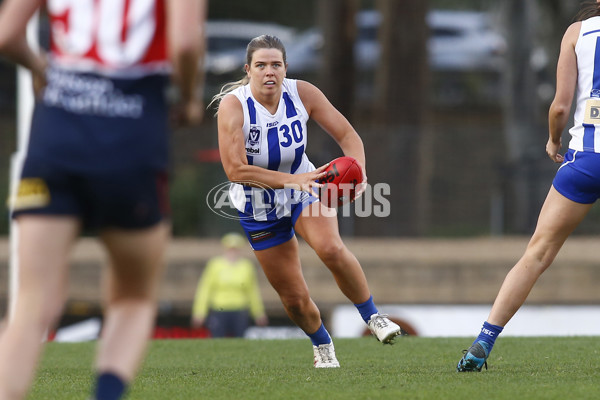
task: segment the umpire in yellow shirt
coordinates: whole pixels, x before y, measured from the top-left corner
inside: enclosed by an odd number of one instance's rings
[[[213,338],[232,337],[243,337],[246,330],[250,324],[250,315],[254,320],[256,325],[263,326],[268,324],[256,276],[254,264],[248,259],[241,256],[240,251],[247,243],[242,235],[235,233],[229,233],[224,235],[221,241],[225,254],[210,259],[198,283],[192,311],[192,326],[196,328],[207,326]]]

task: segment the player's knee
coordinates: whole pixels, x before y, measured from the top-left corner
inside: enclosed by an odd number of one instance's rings
[[[526,250],[525,257],[528,258],[540,268],[545,269],[552,263],[561,246],[546,238],[534,237],[530,242]]]
[[[310,299],[308,295],[294,294],[290,294],[286,295],[280,295],[283,304],[288,312],[299,315],[304,314],[308,308],[310,303]]]
[[[344,245],[341,241],[327,241],[316,246],[315,250],[319,257],[327,264],[333,264],[340,260],[343,256],[346,249]]]

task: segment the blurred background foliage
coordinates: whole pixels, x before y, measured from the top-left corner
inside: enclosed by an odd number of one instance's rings
[[[370,184],[382,182],[390,184],[391,215],[386,218],[340,218],[342,234],[357,236],[460,236],[522,234],[531,232],[556,167],[546,159],[544,148],[547,136],[546,112],[553,95],[555,66],[560,40],[579,3],[571,0],[352,0],[301,0],[249,2],[245,0],[209,2],[209,19],[274,23],[292,28],[299,35],[316,28],[322,33],[321,63],[311,69],[288,72],[289,77],[309,80],[318,85],[359,131],[365,144]],[[209,190],[227,180],[218,160],[215,109],[210,109],[199,128],[173,131],[171,189],[174,233],[178,236],[216,237],[232,229],[239,229],[236,222],[213,214],[205,202]],[[489,18],[493,32],[502,37],[506,45],[492,69],[464,69],[433,67],[427,59],[427,43],[435,33],[425,27],[425,16],[432,10],[462,10],[482,12]],[[9,160],[15,149],[15,68],[2,61],[0,71],[0,199],[7,196]],[[356,27],[354,15],[364,10],[379,10],[382,15],[376,38],[381,52],[368,68],[365,60],[356,61],[361,31]],[[334,142],[315,125],[311,123],[308,153],[316,166],[342,155]],[[208,73],[204,94],[207,103],[222,84],[241,76],[241,64],[232,72],[220,75]],[[576,233],[597,233],[600,214],[596,209]],[[0,235],[8,232],[8,213],[0,213]],[[287,58],[291,68],[311,60]],[[290,58],[296,48],[288,45]]]

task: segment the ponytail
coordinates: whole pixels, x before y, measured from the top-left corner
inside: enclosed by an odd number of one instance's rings
[[[220,92],[213,96],[210,102],[207,106],[207,109],[211,107],[214,103],[217,110],[214,115],[217,115],[220,102],[225,96],[234,90],[249,83],[249,79],[246,75],[242,79],[235,81],[227,83],[221,87]]]
[[[600,3],[594,0],[595,1],[585,1],[581,4],[579,12],[574,17],[574,22],[582,21],[596,16],[600,16]]]

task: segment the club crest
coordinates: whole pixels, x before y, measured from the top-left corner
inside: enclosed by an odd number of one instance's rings
[[[248,156],[260,155],[261,147],[261,140],[262,134],[260,126],[252,125],[249,130],[249,134],[246,143],[246,152]]]

